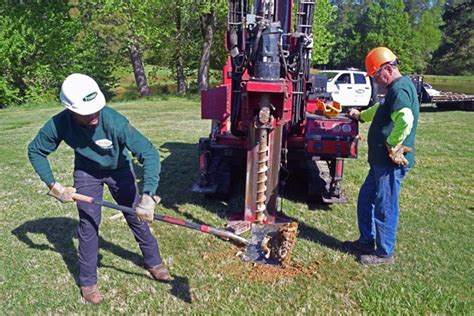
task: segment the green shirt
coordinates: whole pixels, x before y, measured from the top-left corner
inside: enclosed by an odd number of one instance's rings
[[[411,152],[406,154],[406,158],[409,162],[409,166],[415,166],[415,138],[419,113],[419,106],[418,97],[414,85],[408,77],[404,76],[397,79],[389,85],[384,102],[377,107],[375,111],[368,135],[368,145],[369,147],[368,160],[370,164],[379,165],[391,165],[394,163],[389,159],[386,143],[388,140],[397,139],[402,134],[398,131],[394,131],[394,118],[399,117],[405,108],[409,109],[413,116],[413,122],[410,132],[403,139],[403,145],[413,148]],[[370,117],[370,115],[363,115],[361,112],[361,117],[364,121],[366,117]],[[396,145],[391,141],[388,142],[392,145]]]
[[[28,156],[36,172],[47,185],[55,181],[47,157],[51,152],[55,151],[62,140],[74,150],[75,156],[74,162],[76,170],[92,171],[105,170],[118,170],[131,169],[131,160],[128,150],[132,153],[143,166],[144,170],[144,183],[143,192],[154,194],[158,188],[160,168],[160,156],[150,141],[131,125],[125,117],[110,107],[105,106],[99,113],[99,124],[94,127],[84,127],[78,124],[69,110],[64,110],[50,119],[40,130],[28,147]]]

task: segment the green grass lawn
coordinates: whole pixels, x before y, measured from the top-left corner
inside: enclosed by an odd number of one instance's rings
[[[355,212],[357,192],[368,170],[366,161],[367,145],[365,141],[360,142],[360,159],[347,161],[345,168],[345,190],[350,199],[349,204],[333,205],[328,208],[309,206],[300,199],[283,201],[285,213],[302,221],[301,230],[293,255],[294,267],[284,270],[267,267],[255,267],[238,259],[236,246],[213,236],[159,222],[150,225],[159,242],[162,255],[175,280],[169,285],[152,281],[143,268],[139,250],[126,224],[114,210],[104,209],[101,230],[99,285],[106,300],[99,307],[83,304],[74,278],[78,274],[76,229],[78,217],[74,204],[60,204],[46,195],[46,187],[35,174],[27,159],[26,146],[47,119],[62,110],[59,104],[55,107],[0,110],[0,216],[2,245],[0,252],[0,309],[5,314],[88,313],[215,314],[317,314],[338,313],[391,314],[473,314],[473,231],[474,191],[473,187],[474,141],[474,112],[421,112],[417,142],[417,165],[408,175],[401,194],[401,210],[396,251],[396,263],[388,266],[361,267],[351,255],[338,251],[337,247],[342,240],[358,238]],[[110,104],[122,113],[159,148],[162,159],[162,172],[159,192],[163,201],[156,211],[167,215],[221,227],[226,224],[225,215],[243,208],[243,196],[238,194],[226,204],[209,200],[189,190],[197,175],[197,143],[199,138],[208,135],[210,122],[200,119],[199,102],[195,99],[165,98]],[[64,144],[49,158],[57,179],[64,184],[72,184],[73,152]],[[367,136],[367,126],[363,124],[361,134]]]
[[[158,67],[149,65],[145,65],[145,71],[147,78],[147,82],[150,89],[151,95],[173,94],[177,94],[177,86],[176,77],[169,69],[162,67]],[[124,102],[132,100],[136,100],[140,98],[134,77],[133,70],[129,67],[122,67],[117,70],[115,75],[120,78],[116,86],[112,91],[114,100],[118,102]],[[196,94],[198,90],[197,85],[197,74],[188,74],[186,81],[187,91]],[[222,83],[221,71],[211,70],[209,74],[210,76],[210,86],[215,86]]]

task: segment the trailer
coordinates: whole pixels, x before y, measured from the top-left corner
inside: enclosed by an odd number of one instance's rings
[[[419,98],[420,103],[431,104],[437,108],[444,109],[457,109],[469,111],[474,111],[474,95],[470,95],[462,93],[449,92],[441,91],[435,89],[429,84],[425,82],[423,76],[414,75],[410,76],[416,88]]]

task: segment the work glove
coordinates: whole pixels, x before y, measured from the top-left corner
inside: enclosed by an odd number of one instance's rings
[[[74,202],[73,195],[75,192],[76,194],[76,189],[73,187],[63,187],[60,183],[56,182],[55,182],[48,193],[48,195],[54,197],[63,203],[72,202]]]
[[[346,114],[346,116],[355,120],[360,121],[360,111],[356,109],[350,109]]]
[[[412,151],[412,148],[398,144],[394,146],[392,146],[388,144],[386,144],[388,151],[389,156],[393,163],[400,166],[405,166],[409,164],[408,160],[405,158],[404,154]]]
[[[160,198],[157,196],[153,197],[147,194],[143,194],[139,203],[136,209],[136,216],[137,216],[139,220],[149,222],[149,223],[153,222],[154,218],[154,210],[157,203],[159,203]]]

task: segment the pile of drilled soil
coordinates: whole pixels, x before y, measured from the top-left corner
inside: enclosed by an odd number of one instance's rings
[[[244,262],[239,259],[242,250],[237,251],[235,249],[229,249],[223,252],[215,253],[211,252],[203,255],[203,259],[213,266],[221,273],[231,278],[238,280],[246,279],[251,282],[274,282],[280,280],[290,280],[302,274],[308,276],[312,275],[316,273],[316,267],[320,263],[317,261],[312,265],[308,267],[302,265],[294,262],[283,265],[257,264]]]
[[[261,281],[265,282],[278,280],[285,279],[292,279],[297,276],[301,274],[308,275],[313,275],[316,271],[315,267],[311,267],[307,268],[297,264],[292,264],[284,266],[266,265],[260,264],[253,267],[248,272],[248,279],[252,281]]]

